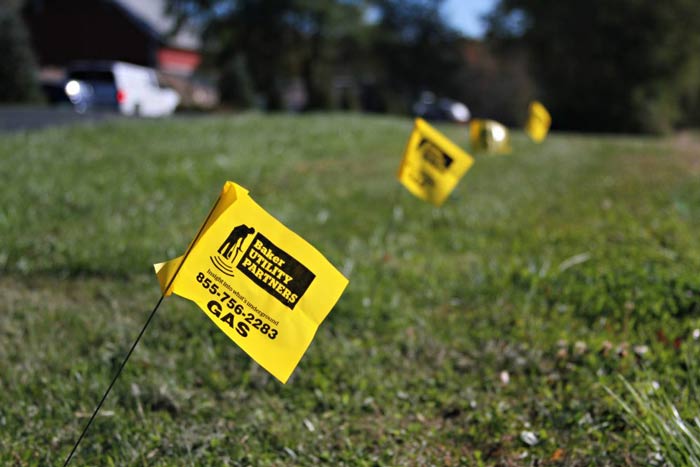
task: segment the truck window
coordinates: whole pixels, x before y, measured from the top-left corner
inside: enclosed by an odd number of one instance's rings
[[[106,82],[110,83],[114,82],[114,77],[112,71],[98,71],[84,70],[80,71],[76,70],[77,71],[71,71],[69,74],[70,79],[92,82]]]

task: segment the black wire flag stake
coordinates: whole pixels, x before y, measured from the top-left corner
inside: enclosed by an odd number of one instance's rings
[[[78,447],[108,396],[112,388],[121,374],[125,366],[153,318],[165,297],[167,293],[163,292],[144,325],[125,357],[104,394],[94,410],[76,442],[65,461],[62,467],[66,467],[69,463]],[[170,288],[185,259],[191,250],[192,245],[196,243],[210,219],[218,202],[218,200],[210,211],[207,217],[195,236],[194,240],[188,248],[184,256],[182,261],[173,275],[166,290]]]
[[[66,467],[69,463],[80,443],[84,437],[106,399],[112,388],[121,374],[126,364],[137,345],[166,295],[162,294],[156,305],[150,314],[146,322],[125,357],[104,394],[95,409],[65,461],[63,466]]]
[[[339,299],[349,282],[319,251],[268,213],[251,198],[246,189],[232,182],[226,182],[217,200],[183,256],[154,265],[162,294],[62,466],[67,466],[97,415],[165,297],[175,294],[192,301],[232,340],[252,358],[281,382],[286,383],[310,344],[319,326]]]

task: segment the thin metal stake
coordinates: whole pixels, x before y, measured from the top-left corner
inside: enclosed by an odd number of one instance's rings
[[[150,314],[142,329],[121,364],[109,386],[94,411],[65,461],[63,467],[67,466],[76,450],[96,416],[126,364],[162,302],[186,260],[203,231],[207,223],[211,217],[222,195],[215,202],[205,220],[199,229],[194,239],[190,244],[175,272],[168,283],[156,305]]]
[[[76,450],[96,416],[126,364],[134,350],[163,300],[166,295],[162,294],[159,300],[151,313],[141,331],[131,347],[106,391],[98,404],[89,420],[64,463],[63,467],[67,466]]]

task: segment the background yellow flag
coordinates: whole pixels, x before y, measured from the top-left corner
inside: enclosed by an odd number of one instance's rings
[[[540,143],[546,138],[551,124],[551,116],[545,107],[539,101],[532,101],[529,106],[528,117],[525,126],[525,131],[533,141]]]
[[[407,145],[404,156],[398,171],[397,178],[409,191],[419,198],[438,206],[442,204],[455,187],[460,179],[473,164],[473,158],[426,122],[420,118],[415,120],[415,124]]]
[[[184,256],[155,266],[161,288],[166,295],[174,293],[195,302],[212,321],[258,363],[282,382],[286,382],[311,342],[319,326],[340,297],[348,281],[327,259],[310,244],[278,221],[252,200],[245,189],[235,183],[227,182],[212,211]]]
[[[484,151],[493,154],[509,154],[512,150],[510,143],[510,138],[508,129],[500,123],[493,120],[483,119],[472,119],[470,122],[470,144],[473,151]]]

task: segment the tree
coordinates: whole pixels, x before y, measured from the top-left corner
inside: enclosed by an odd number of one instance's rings
[[[230,105],[237,109],[247,109],[253,106],[255,102],[255,94],[253,85],[244,57],[238,55],[227,62],[223,67],[220,74],[219,81],[220,98],[222,103]]]
[[[376,0],[371,3],[378,15],[379,19],[373,31],[370,45],[376,75],[383,93],[387,94],[388,110],[407,112],[408,105],[422,90],[428,90],[436,94],[455,97],[460,93],[462,84],[458,79],[464,63],[459,34],[446,24],[439,11],[443,0]]]
[[[528,106],[534,95],[534,85],[528,69],[527,56],[520,47],[510,47],[505,51],[493,50],[492,45],[484,41],[466,40],[463,47],[466,52],[466,63],[459,75],[459,79],[462,84],[458,97],[469,106],[472,116],[476,118],[490,118],[509,126],[522,126],[525,120]]]
[[[700,77],[698,66],[700,43],[700,20],[696,0],[666,0],[662,3],[642,0],[591,0],[584,2],[573,0],[501,0],[490,21],[490,37],[504,44],[516,42],[524,44],[530,57],[541,97],[553,112],[555,124],[561,128],[610,131],[665,131],[682,121],[689,108],[696,108]]]
[[[362,16],[362,0],[336,0],[324,2],[309,0],[170,0],[171,11],[182,17],[193,17],[205,24],[205,41],[214,66],[221,69],[229,64],[236,57],[241,57],[246,63],[256,91],[264,100],[266,108],[273,110],[283,108],[282,94],[285,87],[295,80],[301,80],[308,96],[307,107],[312,108],[327,108],[330,104],[330,95],[334,72],[345,65],[346,53],[353,48],[355,43],[352,36],[358,29]]]
[[[364,10],[360,1],[333,1],[319,2],[315,0],[299,0],[295,14],[297,30],[302,32],[302,50],[300,56],[301,76],[308,90],[308,109],[327,109],[334,105],[332,93],[333,83],[336,76],[349,73],[356,73],[362,65],[361,57],[364,53],[362,37],[365,27],[362,22]]]
[[[10,5],[0,6],[0,55],[2,59],[0,63],[0,102],[25,102],[38,100],[40,96],[37,75],[37,67],[27,32],[15,6]]]
[[[363,88],[365,109],[408,113],[412,101],[425,89],[440,95],[459,98],[466,85],[461,79],[464,66],[463,47],[460,36],[446,24],[440,14],[441,0],[170,0],[171,12],[206,25],[205,42],[212,64],[220,71],[230,65],[235,57],[242,57],[246,64],[257,94],[263,98],[268,109],[280,109],[283,105],[282,92],[299,82],[306,92],[306,109],[352,108]]]

